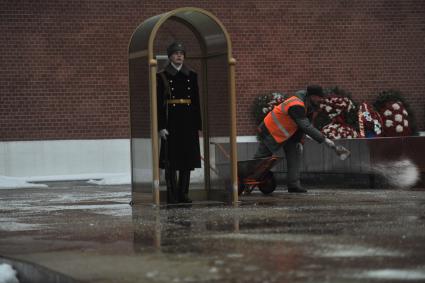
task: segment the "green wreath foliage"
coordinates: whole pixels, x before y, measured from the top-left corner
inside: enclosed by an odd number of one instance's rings
[[[262,122],[268,112],[265,112],[265,109],[269,109],[270,108],[272,103],[279,97],[284,98],[286,97],[286,94],[279,92],[274,92],[263,95],[261,95],[255,98],[253,103],[252,105],[251,112],[258,126],[261,122]]]

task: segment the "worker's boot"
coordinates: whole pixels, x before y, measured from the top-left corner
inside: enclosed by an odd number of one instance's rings
[[[300,168],[302,156],[302,145],[294,140],[289,140],[284,146],[285,154],[287,158],[287,164],[288,170],[287,179],[288,193],[307,193],[307,190],[302,187],[300,183]]]
[[[288,186],[288,192],[291,193],[307,193],[307,190],[302,187],[302,186],[298,184],[294,186]]]
[[[167,188],[167,203],[170,204],[174,204],[178,203],[178,199],[177,192],[178,188],[177,187],[177,181],[176,170],[170,169],[166,169],[165,172],[165,176]]]
[[[182,203],[192,203],[192,200],[188,198],[189,193],[190,175],[190,170],[180,170],[179,177],[179,202]]]

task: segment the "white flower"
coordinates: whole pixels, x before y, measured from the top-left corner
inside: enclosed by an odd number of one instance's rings
[[[385,126],[388,127],[392,127],[393,125],[393,121],[391,120],[386,120],[385,122]]]
[[[397,125],[395,130],[397,130],[395,131],[399,133],[403,132],[403,126],[399,125]]]
[[[394,121],[401,122],[403,119],[401,114],[396,114],[394,118],[396,120]]]
[[[384,113],[385,116],[391,116],[392,114],[393,113],[389,110],[386,110]]]
[[[267,108],[263,108],[262,111],[264,113],[266,113],[270,110]]]
[[[328,113],[329,112],[332,110],[332,107],[328,105],[325,107],[325,109]]]
[[[374,122],[375,120],[374,128],[374,132],[379,135],[380,133],[381,135],[381,126],[375,119]]]
[[[395,110],[399,110],[400,109],[400,105],[398,103],[394,103],[392,106],[393,109]]]
[[[408,116],[408,113],[404,108],[402,112],[405,116]]]
[[[407,119],[405,119],[404,122],[404,127],[408,127],[409,125],[409,123]]]

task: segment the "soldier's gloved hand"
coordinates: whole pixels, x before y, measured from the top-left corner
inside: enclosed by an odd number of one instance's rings
[[[161,138],[162,139],[166,140],[167,139],[167,135],[169,135],[169,131],[168,133],[167,129],[161,129],[159,132],[159,134]]]
[[[329,148],[334,149],[335,149],[336,146],[334,142],[328,138],[327,139],[326,137],[324,142]]]

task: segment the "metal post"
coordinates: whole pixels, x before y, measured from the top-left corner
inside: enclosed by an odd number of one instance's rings
[[[152,158],[153,162],[152,166],[153,186],[153,200],[154,204],[158,206],[160,203],[159,177],[159,149],[158,145],[159,141],[158,137],[157,104],[157,83],[156,79],[157,69],[157,60],[153,59],[149,60],[150,72],[150,84],[151,88],[150,90],[151,112],[151,123],[152,153]]]
[[[237,165],[237,150],[236,137],[237,133],[236,126],[236,98],[235,75],[235,68],[236,60],[233,58],[229,58],[229,82],[230,104],[231,133],[230,137],[231,149],[231,177],[233,197],[233,204],[237,206],[238,200],[238,188]]]

